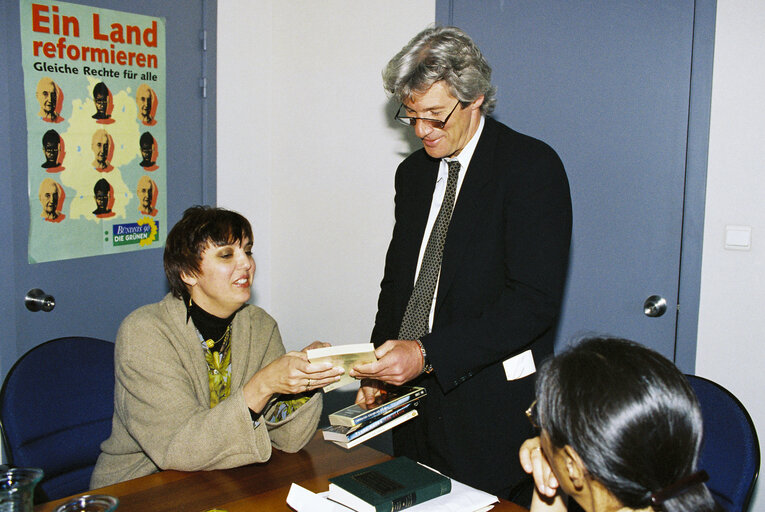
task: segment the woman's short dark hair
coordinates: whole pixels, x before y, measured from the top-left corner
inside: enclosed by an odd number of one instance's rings
[[[251,242],[253,237],[251,226],[247,219],[237,212],[222,208],[206,206],[193,206],[185,211],[182,218],[170,231],[166,240],[163,259],[165,272],[174,296],[180,298],[187,294],[187,289],[180,274],[197,275],[200,271],[200,266],[203,252],[209,245],[218,246],[238,243],[247,237]]]
[[[637,509],[649,506],[651,494],[667,487],[696,471],[702,436],[702,416],[696,397],[684,375],[668,360],[656,352],[629,340],[613,338],[588,338],[544,363],[540,369],[536,385],[538,419],[540,427],[547,432],[554,447],[559,448],[569,444],[579,455],[589,474],[605,486],[624,506]],[[716,506],[706,486],[701,482],[682,494],[663,503],[664,511],[714,511]]]

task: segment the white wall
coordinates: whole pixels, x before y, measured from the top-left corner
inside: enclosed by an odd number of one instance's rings
[[[435,19],[434,0],[394,0],[379,1],[327,0],[323,2],[219,0],[218,24],[218,203],[242,211],[253,223],[257,265],[254,302],[269,310],[279,321],[288,349],[298,349],[315,338],[337,343],[366,342],[371,329],[385,250],[392,226],[393,173],[398,162],[412,147],[389,121],[392,112],[381,87],[380,72],[384,64],[410,37]],[[724,384],[746,404],[765,438],[763,347],[765,343],[765,245],[761,234],[765,228],[765,178],[765,92],[765,5],[759,0],[720,1],[718,6],[697,365],[697,373]],[[746,252],[725,251],[722,242],[727,224],[753,226],[752,251]],[[752,511],[765,511],[765,497],[755,502]]]
[[[761,450],[765,436],[765,301],[765,141],[765,9],[762,0],[739,0],[735,2],[719,0],[717,13],[705,222],[696,370],[698,374],[721,383],[742,401],[752,416],[759,431]],[[724,249],[725,225],[744,225],[752,228],[751,251],[733,251]],[[765,512],[765,493],[760,492],[751,510]]]
[[[218,6],[218,204],[241,211],[253,224],[257,270],[253,302],[265,308],[278,320],[287,349],[298,349],[317,339],[339,344],[367,342],[372,329],[384,259],[393,224],[393,176],[402,155],[411,152],[410,142],[402,138],[406,132],[390,123],[395,109],[388,101],[381,85],[381,68],[412,36],[435,20],[435,0],[356,1],[346,0],[305,1],[293,0],[272,1],[220,0]]]

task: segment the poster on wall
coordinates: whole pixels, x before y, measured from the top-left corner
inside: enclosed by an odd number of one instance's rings
[[[35,263],[163,247],[166,234],[166,100],[165,19],[57,1],[37,0],[20,0],[21,41],[26,113],[27,170],[30,220],[28,256],[29,263]]]

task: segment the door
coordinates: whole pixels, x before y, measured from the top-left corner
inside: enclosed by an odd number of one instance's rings
[[[676,337],[688,147],[695,4],[692,0],[671,2],[626,0],[618,2],[570,2],[566,0],[481,2],[478,10],[474,2],[456,0],[437,3],[437,18],[441,23],[459,26],[475,39],[493,69],[493,83],[498,86],[498,106],[493,116],[515,129],[546,141],[560,154],[571,184],[574,225],[569,273],[557,343],[559,348],[573,338],[592,333],[617,335],[640,341],[676,361]],[[655,296],[654,303],[666,302],[648,317],[646,300]],[[682,257],[700,259],[700,252]]]
[[[7,268],[0,287],[0,376],[4,376],[18,357],[31,348],[47,340],[61,336],[82,335],[114,340],[119,323],[127,314],[138,306],[159,300],[168,291],[162,267],[162,248],[36,264],[27,263],[27,245],[29,225],[27,182],[26,122],[25,118],[18,1],[7,1],[0,6],[1,53],[0,94],[0,153],[6,157],[0,161],[0,172],[5,178],[0,193],[0,240],[4,241],[0,254]],[[167,90],[166,107],[167,129],[167,225],[172,226],[189,205],[215,202],[214,134],[215,70],[215,3],[203,0],[185,1],[183,7],[171,0],[92,0],[88,2],[68,2],[165,18],[166,22]],[[30,312],[24,305],[24,298],[29,289],[40,288],[55,298],[55,308],[49,312]],[[204,99],[201,84],[203,76],[208,80]],[[206,29],[206,52],[203,36]]]

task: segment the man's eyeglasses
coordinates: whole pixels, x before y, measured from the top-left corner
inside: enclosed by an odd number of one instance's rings
[[[525,412],[526,415],[533,428],[537,429],[540,428],[538,423],[537,410],[536,406],[537,404],[537,400],[534,400]]]
[[[443,129],[451,116],[460,103],[459,100],[452,110],[443,121],[429,118],[415,117],[405,116],[401,115],[401,110],[405,107],[401,104],[394,118],[394,119],[407,126],[415,126],[417,119],[427,124],[433,128]]]

